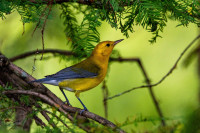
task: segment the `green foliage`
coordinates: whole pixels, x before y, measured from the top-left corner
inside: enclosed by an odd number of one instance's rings
[[[0,105],[0,132],[6,130],[8,129],[6,128],[11,128],[13,125],[13,120],[12,122],[13,116],[13,110],[9,108],[16,105],[16,103],[12,102],[9,98],[5,96],[2,92],[6,90],[11,90],[11,87],[7,85],[5,88],[0,86],[0,102],[1,100]]]
[[[185,125],[185,133],[190,133],[188,132],[193,133],[199,133],[200,131],[200,108],[197,109],[189,115]]]
[[[37,22],[42,20],[41,15],[45,16],[46,13],[45,6],[41,5],[40,3],[36,4],[34,4],[28,1],[19,0],[11,1],[4,0],[0,0],[0,17],[3,19],[7,18],[4,16],[7,15],[11,13],[16,10],[20,14],[22,22],[24,23]]]
[[[30,101],[29,96],[27,95],[22,95],[20,98],[20,102],[25,104],[27,107],[30,103],[29,104]]]
[[[38,26],[41,27],[41,26],[44,22],[45,17],[43,17],[47,15],[47,11],[45,6],[37,5],[22,5],[24,6],[20,6],[16,7],[16,9],[20,15],[21,17],[22,22],[24,23],[28,23],[33,22],[33,23],[37,23],[41,24]]]
[[[157,128],[148,129],[147,131],[145,128],[143,132],[156,133],[182,133],[184,130],[184,126],[183,121],[182,123],[179,117],[179,119],[175,118],[170,118],[172,119],[167,118],[163,118],[168,121],[168,124],[165,126],[158,126],[161,120],[161,118],[155,117],[147,117],[147,116],[145,117],[141,115],[136,115],[132,117],[128,117],[124,122],[116,122],[118,127],[122,128],[123,127],[130,126],[130,125],[132,126],[131,131],[135,133],[136,132],[133,127],[133,126],[137,128],[138,126],[139,128],[140,124],[147,123],[152,125]]]
[[[134,26],[139,25],[148,31],[152,33],[153,37],[149,40],[151,43],[155,43],[158,37],[161,37],[159,32],[163,32],[165,26],[168,19],[169,18],[173,19],[181,23],[177,26],[181,25],[186,26],[190,23],[196,23],[199,27],[199,20],[200,16],[198,8],[200,3],[196,1],[169,1],[165,0],[161,1],[157,0],[153,1],[146,0],[134,1],[125,0],[121,1],[107,0],[102,0],[100,4],[97,2],[97,6],[88,6],[84,12],[84,18],[81,25],[78,26],[76,18],[76,14],[72,14],[72,9],[67,11],[70,12],[71,18],[62,15],[65,20],[71,20],[72,24],[67,26],[65,22],[66,27],[65,31],[68,38],[72,39],[72,47],[75,52],[79,54],[84,53],[81,55],[88,55],[92,47],[92,43],[96,42],[94,40],[100,40],[96,27],[101,26],[101,21],[107,21],[113,28],[120,29],[123,34],[127,37],[129,37],[129,32],[134,32]],[[75,30],[69,27],[74,24]],[[74,30],[75,34],[67,34],[73,32]],[[87,26],[83,24],[87,21]],[[69,6],[71,4],[64,4]],[[80,10],[77,7],[76,10]],[[86,35],[82,37],[81,35]]]
[[[152,37],[149,41],[152,43],[156,42],[157,39],[163,31],[167,21],[169,18],[179,22],[178,26],[186,26],[190,23],[193,23],[199,25],[199,20],[200,16],[199,7],[200,3],[195,0],[174,0],[170,1],[166,0],[142,0],[138,1],[132,0],[106,0],[96,1],[87,5],[75,4],[76,0],[73,2],[67,2],[60,4],[61,13],[61,17],[64,21],[65,31],[66,36],[71,45],[72,50],[76,55],[79,59],[86,56],[90,55],[91,51],[96,43],[100,42],[100,36],[97,27],[100,27],[102,21],[107,21],[112,28],[120,29],[123,34],[128,38],[130,32],[134,32],[134,26],[138,25],[141,26],[148,31],[152,33]],[[32,22],[37,24],[36,28],[43,28],[44,21],[45,21],[49,14],[48,13],[50,9],[49,6],[50,3],[46,3],[40,0],[35,3],[31,3],[30,1],[26,1],[18,0],[14,1],[0,0],[0,17],[4,20],[6,15],[11,13],[16,10],[21,15],[21,19],[23,23],[28,23]],[[78,18],[83,17],[82,22],[78,22]]]
[[[28,132],[21,129],[10,129],[7,127],[9,126],[4,125],[0,126],[0,133],[26,133]]]
[[[61,4],[62,11],[61,16],[64,20],[64,25],[66,26],[65,30],[66,36],[68,39],[70,43],[71,41],[72,50],[79,58],[83,57],[88,56],[90,55],[92,50],[94,47],[92,43],[97,43],[101,40],[100,39],[99,33],[96,28],[101,25],[101,22],[99,20],[99,11],[94,9],[90,7],[87,7],[87,11],[83,19],[81,24],[79,26],[77,20],[72,8],[74,7],[69,4]]]
[[[0,17],[3,19],[5,19],[5,15],[10,14],[12,10],[12,7],[11,2],[4,0],[0,0],[0,4],[1,2],[0,7]]]

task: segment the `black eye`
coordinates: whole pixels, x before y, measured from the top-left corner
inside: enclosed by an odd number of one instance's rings
[[[111,44],[106,44],[107,47],[111,46],[109,45]]]

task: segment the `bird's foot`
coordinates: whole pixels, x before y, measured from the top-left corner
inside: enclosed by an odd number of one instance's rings
[[[89,109],[85,108],[80,111],[80,114],[81,116],[84,111],[89,111],[87,110]]]
[[[68,106],[73,106],[68,102],[70,101],[64,101],[63,104],[66,104],[66,102]]]

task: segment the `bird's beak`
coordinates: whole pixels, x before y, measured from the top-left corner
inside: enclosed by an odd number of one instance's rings
[[[124,40],[125,39],[121,39],[119,40],[118,40],[114,42],[114,46],[120,42]]]

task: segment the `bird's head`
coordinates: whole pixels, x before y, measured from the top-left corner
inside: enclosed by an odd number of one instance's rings
[[[124,40],[125,39],[119,39],[121,40],[113,41],[104,41],[99,43],[94,49],[92,53],[92,55],[96,56],[109,57],[115,45]]]

